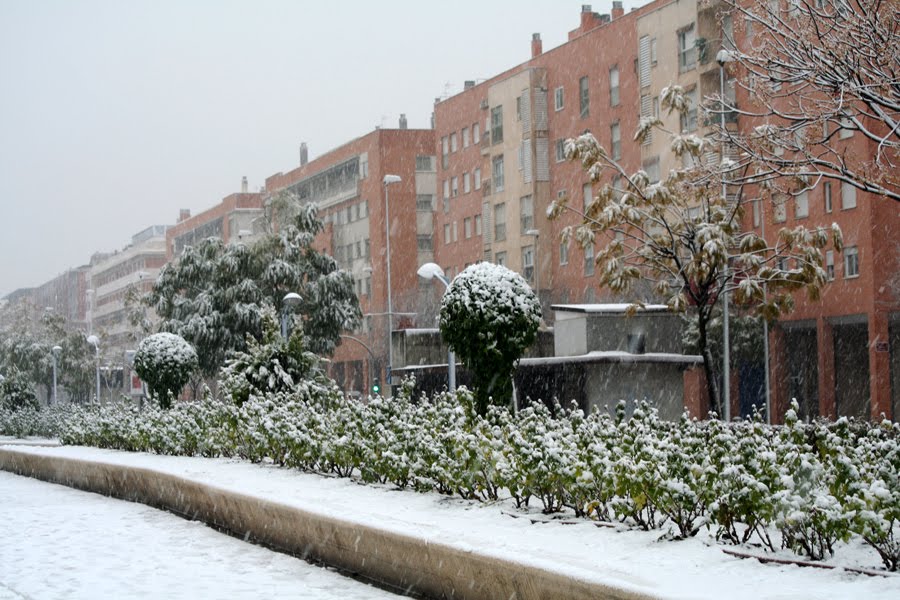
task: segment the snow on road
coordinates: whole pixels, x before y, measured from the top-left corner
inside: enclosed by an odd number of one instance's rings
[[[76,598],[313,598],[319,600],[381,600],[397,596],[303,561],[224,535],[200,524],[142,505],[113,499],[0,471],[0,600]]]

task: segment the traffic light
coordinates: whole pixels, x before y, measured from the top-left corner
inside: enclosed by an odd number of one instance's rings
[[[381,388],[379,380],[376,378],[373,382],[371,390],[373,395],[377,395],[380,394]]]

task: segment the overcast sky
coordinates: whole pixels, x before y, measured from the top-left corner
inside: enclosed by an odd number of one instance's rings
[[[15,289],[40,285],[69,268],[88,263],[92,252],[122,249],[135,233],[153,224],[173,224],[181,207],[198,213],[238,190],[244,174],[255,192],[269,175],[296,167],[300,141],[308,142],[311,159],[379,126],[396,127],[400,113],[407,113],[410,128],[428,128],[434,98],[459,92],[465,79],[483,79],[529,59],[531,34],[540,31],[545,51],[562,43],[579,22],[581,0],[455,0],[451,2],[353,0],[309,2],[298,0],[217,1],[185,0],[0,0],[0,298]],[[611,0],[592,4],[594,12],[610,12]],[[626,10],[644,1],[625,0]]]

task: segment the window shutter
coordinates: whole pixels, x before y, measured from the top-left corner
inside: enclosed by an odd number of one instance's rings
[[[640,102],[640,113],[642,118],[652,118],[653,112],[652,99],[650,95],[642,95]],[[648,145],[652,143],[653,133],[651,130],[644,139],[642,145]]]
[[[536,143],[536,163],[537,161],[536,177],[537,181],[550,181],[549,154],[549,138],[543,138],[537,138]]]
[[[642,36],[639,41],[639,78],[641,87],[646,87],[650,85],[651,81],[651,74],[650,49],[651,45],[649,36]]]
[[[547,121],[548,109],[548,95],[547,91],[539,88],[535,89],[535,129],[539,131],[546,131],[548,127]]]
[[[531,130],[531,111],[530,90],[526,88],[522,93],[521,100],[521,117],[523,133],[529,133]]]
[[[524,183],[531,183],[533,178],[532,151],[532,139],[526,139],[522,141],[523,167],[523,179]]]

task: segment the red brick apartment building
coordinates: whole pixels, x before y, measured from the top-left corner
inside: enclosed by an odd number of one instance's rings
[[[434,259],[432,241],[435,186],[435,143],[433,130],[408,129],[402,115],[399,129],[377,129],[307,162],[305,143],[301,148],[301,165],[286,173],[278,173],[266,179],[267,194],[288,190],[295,192],[303,202],[316,202],[327,229],[316,240],[354,279],[364,319],[361,329],[344,337],[332,360],[330,374],[345,391],[367,394],[376,379],[386,384],[388,357],[388,275],[391,280],[391,301],[394,329],[408,329],[421,322],[433,326],[436,307],[431,282],[418,281],[417,267]],[[390,250],[388,254],[385,206],[389,204]],[[384,184],[386,175],[399,176],[400,182]]]
[[[435,104],[435,136],[438,141],[438,165],[439,201],[435,216],[435,257],[450,277],[478,260],[492,260],[522,273],[539,292],[546,320],[552,303],[595,301],[598,292],[593,273],[593,261],[573,244],[560,244],[560,230],[578,220],[571,214],[549,223],[545,212],[553,199],[566,193],[578,207],[590,189],[587,176],[579,166],[563,160],[563,140],[590,130],[605,146],[619,148],[621,162],[634,170],[642,163],[639,146],[627,142],[638,125],[638,94],[635,62],[637,55],[636,20],[649,6],[625,14],[619,1],[613,3],[612,15],[600,15],[583,5],[578,28],[570,32],[568,42],[545,53],[538,33],[531,40],[531,59],[483,82],[467,82],[463,92]]]
[[[206,238],[213,237],[221,238],[226,244],[243,240],[247,241],[262,231],[257,220],[263,216],[263,193],[247,192],[247,182],[245,177],[242,182],[242,192],[228,195],[218,204],[192,217],[189,210],[183,209],[180,214],[177,223],[166,231],[166,253],[168,262],[178,257],[186,246],[191,246]]]
[[[631,140],[641,115],[660,116],[669,129],[708,135],[712,129],[695,117],[679,125],[678,117],[659,114],[659,95],[664,85],[681,84],[696,105],[721,91],[716,53],[733,34],[733,24],[719,1],[659,0],[625,15],[617,1],[610,15],[599,15],[583,5],[580,26],[569,33],[569,42],[543,53],[539,33],[533,36],[530,60],[479,83],[467,82],[463,92],[434,104],[438,195],[435,217],[435,259],[451,277],[473,262],[489,259],[521,272],[539,292],[547,320],[550,304],[604,301],[593,273],[593,252],[559,241],[562,228],[578,221],[571,214],[549,223],[545,211],[553,198],[566,194],[577,208],[592,191],[586,174],[576,165],[563,160],[563,140],[589,130],[629,170],[643,169],[655,180],[678,166],[663,135],[639,145]],[[895,417],[900,389],[900,294],[898,290],[900,213],[897,203],[834,184],[822,184],[807,196],[808,209],[785,216],[765,213],[770,238],[784,224],[829,225],[833,220],[843,228],[847,250],[841,255],[828,255],[828,270],[835,273],[819,302],[810,303],[798,295],[797,309],[772,327],[770,365],[774,420],[780,419],[792,397],[799,399],[805,417],[853,415],[866,418]],[[873,154],[875,149],[862,140],[849,140],[849,151]],[[751,128],[750,122],[730,118],[728,127]],[[733,414],[740,414],[740,400],[733,394]],[[730,81],[723,92],[732,97],[736,86]],[[748,215],[747,227],[759,226],[759,219]]]

